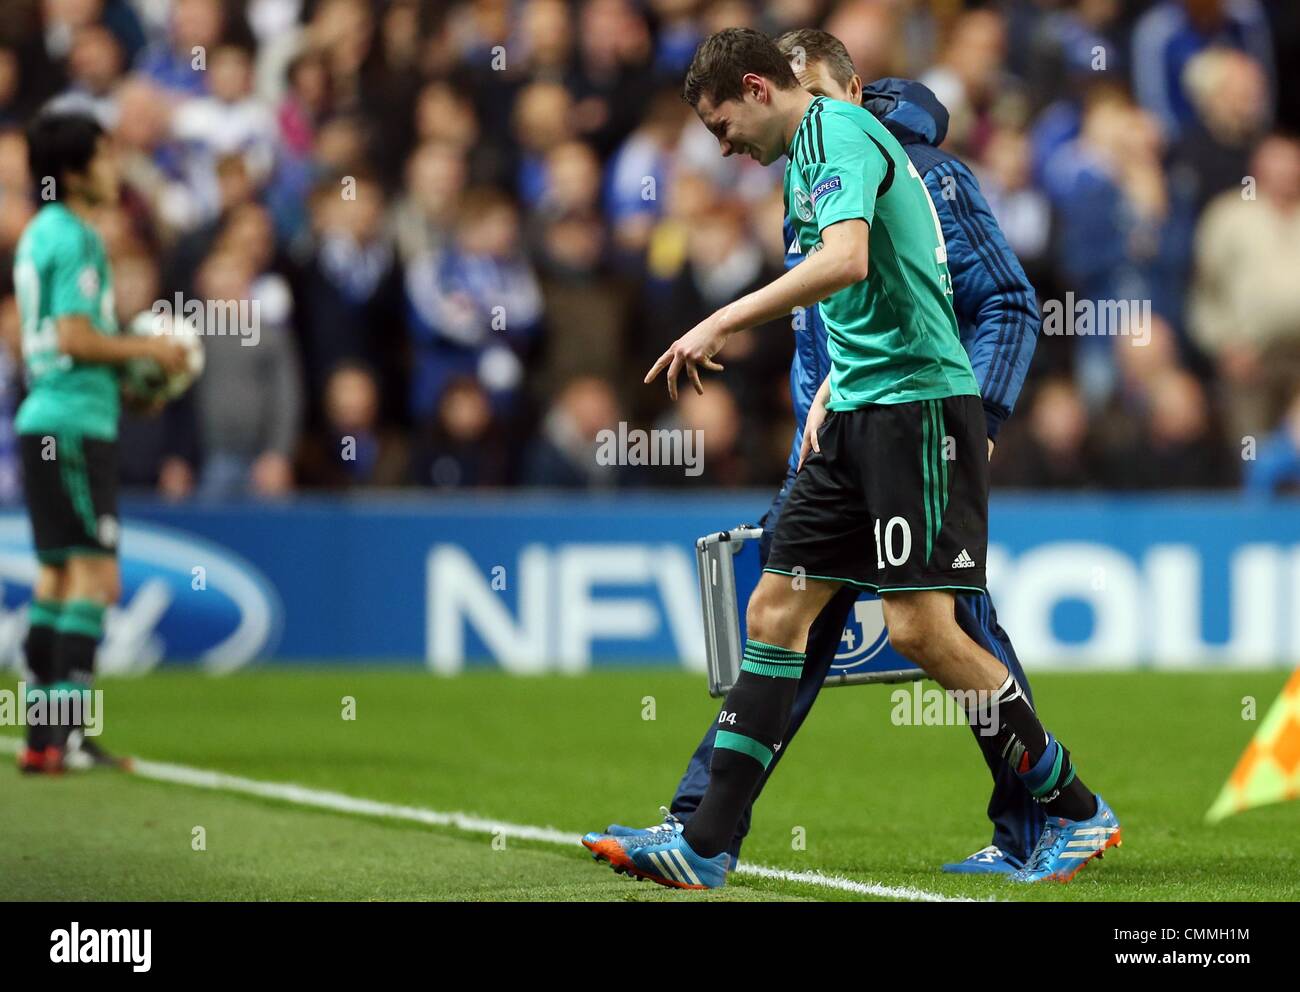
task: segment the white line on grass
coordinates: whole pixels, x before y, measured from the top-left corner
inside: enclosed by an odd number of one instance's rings
[[[136,759],[133,772],[137,777],[198,788],[260,797],[311,808],[453,828],[464,832],[497,835],[572,848],[580,845],[580,836],[548,827],[513,824],[460,812],[446,812],[359,798],[340,793],[306,787],[290,783],[266,782],[188,766]],[[908,886],[892,886],[863,882],[813,871],[792,871],[743,862],[736,868],[739,874],[802,884],[875,897],[911,901],[934,902],[970,902],[975,900],[947,896]],[[0,736],[0,750],[17,754],[21,742],[12,736]]]

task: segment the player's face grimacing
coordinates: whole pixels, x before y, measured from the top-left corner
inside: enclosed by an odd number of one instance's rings
[[[860,106],[862,97],[862,82],[860,77],[854,74],[845,86],[835,79],[825,62],[817,61],[807,61],[800,69],[796,61],[792,61],[791,66],[802,88],[815,96],[822,96]]]
[[[702,122],[718,139],[723,156],[728,157],[735,154],[747,155],[765,166],[774,162],[785,153],[780,116],[773,110],[767,81],[756,75],[745,76],[745,90],[741,99],[729,99],[715,104],[710,96],[701,96],[695,109]]]

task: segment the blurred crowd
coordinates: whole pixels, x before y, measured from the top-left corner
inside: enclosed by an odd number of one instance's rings
[[[922,79],[951,111],[946,147],[969,164],[1044,302],[1150,301],[1142,326],[1101,321],[1041,337],[1029,381],[994,456],[995,485],[1065,488],[1244,487],[1265,494],[1300,485],[1300,40],[1300,5],[1291,0],[234,0],[4,0],[0,29],[0,271],[0,407],[10,414],[23,390],[10,273],[14,244],[35,206],[21,129],[48,102],[94,113],[114,137],[123,162],[124,200],[96,218],[113,263],[119,319],[125,324],[161,299],[256,301],[258,343],[208,336],[206,374],[190,395],[153,420],[125,419],[122,434],[123,483],[170,497],[277,496],[300,489],[411,485],[449,490],[493,486],[773,485],[781,479],[791,438],[788,320],[736,337],[721,356],[727,371],[675,404],[640,379],[666,345],[716,308],[782,271],[781,169],[726,159],[680,98],[680,81],[698,40],[723,26],[824,27],[845,42],[864,80],[893,75]],[[599,432],[619,425],[703,431],[703,474],[605,464],[594,455]],[[0,497],[18,493],[12,438],[0,436]]]

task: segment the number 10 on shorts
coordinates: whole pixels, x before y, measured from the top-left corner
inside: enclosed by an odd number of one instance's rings
[[[890,565],[898,566],[907,562],[911,552],[912,540],[908,520],[895,515],[884,525],[882,538],[882,521],[877,517],[874,526],[874,532],[877,556],[877,568],[883,570],[886,566],[886,557]],[[895,547],[900,548],[896,554]]]

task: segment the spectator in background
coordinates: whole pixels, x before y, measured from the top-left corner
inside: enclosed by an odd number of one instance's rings
[[[538,205],[547,187],[546,163],[549,153],[575,137],[571,123],[574,114],[573,99],[568,89],[558,82],[538,81],[528,85],[520,92],[513,119],[513,132],[518,144],[517,193],[523,206],[531,209]]]
[[[1264,70],[1268,78],[1269,112],[1271,117],[1274,90],[1273,45],[1267,14],[1259,0],[1161,0],[1142,17],[1135,28],[1132,45],[1133,80],[1137,99],[1145,109],[1154,114],[1170,139],[1175,138],[1195,120],[1195,110],[1185,70],[1194,56],[1214,46],[1240,50],[1255,60]]]
[[[998,484],[1010,487],[1054,489],[1085,489],[1096,485],[1100,475],[1089,436],[1087,410],[1076,384],[1067,378],[1056,377],[1045,380],[1037,389],[1029,406],[1027,422],[1013,421],[999,437],[998,452],[992,463],[993,480]]]
[[[431,140],[418,146],[408,160],[404,190],[391,212],[397,247],[403,263],[407,263],[418,256],[443,249],[451,239],[461,197],[466,187],[468,172],[463,151],[448,143]]]
[[[667,193],[676,144],[686,122],[686,108],[676,90],[665,90],[656,95],[643,122],[621,145],[609,165],[605,190],[605,209],[610,219],[615,245],[623,259],[638,257],[646,248],[655,222],[663,214],[663,196]]]
[[[345,112],[335,112],[319,125],[312,162],[317,171],[316,177],[327,174],[351,175],[361,171],[368,171],[368,159],[371,142],[371,135],[364,118],[357,114]]]
[[[1074,101],[1080,80],[1096,80],[1100,75],[1117,81],[1123,79],[1127,68],[1126,54],[1117,40],[1116,29],[1121,5],[1119,0],[1066,0],[1059,9],[1046,12],[1035,27],[1030,43],[1026,76],[1026,94],[1035,113],[1057,103]]]
[[[895,27],[895,11],[889,9],[889,5],[869,0],[849,0],[836,5],[827,12],[826,30],[843,42],[858,73],[865,81],[897,75],[901,68],[898,64],[900,55]],[[795,20],[791,27],[806,27],[816,19],[816,11],[811,18]]]
[[[46,51],[54,59],[60,61],[67,60],[75,44],[76,35],[84,29],[101,24],[105,13],[105,0],[45,0],[40,4],[43,21],[43,40]]]
[[[366,93],[363,76],[372,51],[376,29],[374,13],[368,0],[323,0],[317,5],[307,28],[306,37],[308,45],[323,52],[327,57],[336,106],[351,111],[360,109],[365,102]]]
[[[1253,458],[1247,457],[1244,463],[1244,491],[1252,497],[1269,497],[1284,493],[1300,492],[1300,388],[1292,394],[1286,413],[1278,427],[1267,437],[1259,442]]]
[[[199,205],[186,181],[184,158],[178,146],[171,141],[171,108],[168,96],[152,81],[141,75],[131,75],[121,82],[116,91],[117,113],[113,133],[124,183],[147,203],[162,240],[170,244],[179,232],[193,229],[200,221]],[[223,210],[230,205],[226,200],[229,190],[222,186],[219,174]]]
[[[424,87],[419,94],[414,113],[415,133],[420,142],[444,143],[465,153],[474,148],[480,137],[480,127],[472,102],[449,82],[444,80],[435,80]]]
[[[759,17],[754,8],[753,0],[716,0],[706,5],[702,13],[703,25],[705,36],[710,35],[729,27],[741,27],[757,29]]]
[[[691,390],[682,393],[680,402],[656,422],[655,428],[682,431],[684,437],[692,437],[692,452],[698,460],[694,466],[681,465],[646,467],[640,471],[646,483],[661,486],[744,486],[752,481],[742,449],[743,421],[737,399],[725,383],[711,383],[702,395]]]
[[[375,39],[370,45],[361,69],[360,107],[365,108],[373,130],[372,167],[387,188],[392,188],[401,182],[404,163],[416,144],[410,124],[422,82],[419,65],[421,40],[420,27],[422,0],[393,0],[383,7]]]
[[[1146,416],[1151,404],[1151,392],[1156,381],[1170,372],[1181,370],[1180,342],[1171,324],[1164,319],[1154,314],[1143,338],[1126,338],[1116,349],[1118,373],[1117,387],[1112,398],[1113,405],[1128,424],[1139,424]]]
[[[629,371],[623,366],[625,330],[631,316],[626,292],[610,274],[606,256],[607,234],[601,219],[592,208],[575,204],[539,218],[542,227],[535,235],[534,255],[537,259],[544,305],[545,328],[539,364],[533,366],[533,384],[548,393],[564,382],[581,375],[595,375],[614,380]]]
[[[1239,190],[1247,172],[1250,155],[1267,126],[1269,102],[1266,77],[1260,65],[1251,57],[1230,49],[1213,49],[1202,53],[1189,62],[1185,71],[1188,94],[1197,116],[1185,126],[1171,151],[1170,176],[1171,184],[1187,192],[1194,210],[1199,214],[1215,195],[1229,189]]]
[[[579,377],[562,388],[543,419],[540,433],[526,444],[524,451],[524,467],[521,481],[526,485],[571,489],[610,489],[626,481],[631,470],[605,459],[598,459],[599,434],[607,429],[617,435],[621,415],[618,402],[608,382],[594,377]]]
[[[280,97],[275,113],[278,145],[275,168],[265,193],[266,202],[271,207],[279,233],[287,242],[303,236],[308,223],[306,204],[316,183],[328,170],[317,158],[322,143],[321,136],[333,108],[332,87],[327,56],[321,49],[301,48],[286,63],[287,93]]]
[[[409,476],[412,483],[444,489],[497,487],[508,481],[509,459],[501,425],[492,408],[491,398],[475,378],[461,376],[451,380],[442,394],[434,418],[420,432],[411,458]]]
[[[469,190],[463,197],[452,244],[415,259],[405,269],[405,288],[414,353],[411,412],[414,422],[425,423],[436,410],[444,389],[453,375],[475,376],[491,397],[495,411],[503,415],[511,411],[523,382],[524,364],[542,324],[543,301],[533,269],[522,249],[517,208],[507,196],[487,186]]]
[[[1277,422],[1281,403],[1289,399],[1300,376],[1300,219],[1300,140],[1276,135],[1264,141],[1253,158],[1251,173],[1255,186],[1224,192],[1208,207],[1195,234],[1196,272],[1191,305],[1191,328],[1196,341],[1215,364],[1230,417],[1229,429],[1233,437],[1258,434]]]
[[[163,88],[185,96],[200,96],[207,91],[207,59],[222,37],[226,25],[222,0],[174,0],[167,40],[150,45],[139,53],[136,69]]]
[[[642,117],[654,88],[653,62],[653,42],[643,13],[629,0],[582,0],[579,16],[581,58],[569,85],[576,100],[573,109],[576,132],[591,144],[603,157],[607,157],[635,127]]]
[[[398,485],[406,481],[408,455],[405,442],[399,433],[383,428],[380,422],[380,401],[378,383],[372,371],[359,361],[344,361],[330,372],[323,389],[324,429],[307,440],[300,462],[304,484],[333,488]]]
[[[600,197],[601,175],[601,163],[591,146],[579,141],[571,141],[552,147],[546,155],[544,172],[545,182],[536,205],[539,213],[556,215],[593,212],[597,209]]]
[[[693,215],[687,235],[684,263],[664,288],[648,287],[641,311],[647,317],[636,346],[640,367],[648,368],[685,328],[689,329],[729,302],[754,291],[774,279],[777,271],[766,266],[761,242],[753,236],[747,224],[747,212],[737,203],[725,201],[708,205]],[[787,318],[769,322],[750,335],[737,335],[728,341],[720,359],[729,372],[728,383],[745,413],[747,433],[757,431],[760,420],[771,414],[773,403],[772,382],[787,377],[793,344]]]
[[[650,0],[649,6],[657,21],[657,29],[654,47],[653,68],[661,78],[679,78],[685,74],[697,46],[704,37],[700,26],[694,17],[698,0]]]
[[[224,42],[209,53],[208,79],[210,95],[186,102],[178,108],[173,119],[173,135],[185,148],[187,182],[198,205],[200,218],[206,219],[216,216],[221,204],[216,164],[224,158],[234,155],[242,157],[253,184],[259,188],[269,179],[275,162],[278,130],[274,116],[266,105],[252,93],[252,53],[240,46]]]
[[[1135,483],[1143,489],[1201,489],[1214,487],[1224,481],[1226,472],[1222,448],[1213,437],[1209,403],[1200,382],[1184,369],[1164,371],[1153,382],[1150,389],[1151,409],[1142,440],[1129,459]]]
[[[525,72],[531,77],[564,78],[571,64],[574,34],[569,5],[565,0],[527,0],[520,13],[518,24],[518,43],[511,48],[521,49],[518,57],[522,60]]]
[[[219,244],[201,266],[196,281],[199,296],[210,304],[245,307],[235,334],[204,322],[205,370],[196,387],[203,466],[198,490],[201,497],[218,499],[249,495],[272,498],[290,494],[294,485],[292,458],[297,446],[302,418],[303,398],[297,357],[284,303],[258,296],[258,271],[241,248],[242,238]],[[258,311],[247,305],[256,299]]]
[[[1163,170],[1159,130],[1153,118],[1119,96],[1110,96],[1090,104],[1072,161],[1060,166],[1064,175],[1058,178],[1061,259],[1066,285],[1081,298],[1100,304],[1106,301],[1149,302],[1154,312],[1176,324],[1181,320],[1192,215],[1188,206],[1168,184]],[[1137,330],[1113,323],[1101,306],[1092,333],[1075,339],[1078,377],[1085,399],[1094,410],[1106,402],[1115,386],[1116,372],[1113,348],[1117,340]]]
[[[242,155],[224,156],[216,165],[219,210],[216,215],[192,227],[183,224],[183,233],[164,229],[163,237],[171,249],[164,260],[164,286],[171,291],[180,291],[189,294],[193,291],[193,277],[202,260],[211,250],[217,239],[235,214],[246,207],[263,209],[255,199],[256,191]],[[177,210],[173,217],[181,217],[180,192],[174,200]],[[195,209],[193,216],[197,217],[197,207],[190,197],[185,204]],[[189,185],[179,183],[185,197],[189,196]]]
[[[235,252],[248,263],[252,271],[251,298],[257,301],[262,319],[269,320],[276,325],[289,325],[294,318],[294,302],[289,283],[282,272],[273,225],[268,211],[260,203],[250,202],[232,210],[219,236],[214,250],[228,249]]]
[[[330,108],[330,79],[328,63],[321,51],[309,49],[297,55],[290,63],[287,70],[288,91],[283,98],[276,114],[280,147],[286,155],[300,159],[310,156],[314,143],[316,128]]]
[[[1010,95],[1016,88],[1013,81],[1004,71],[1007,44],[1005,23],[1001,14],[991,9],[977,9],[962,14],[957,21],[937,65],[919,79],[929,87],[949,111],[948,141],[961,152],[979,156],[993,130],[993,116],[996,104]]]
[[[314,401],[326,395],[326,383],[341,362],[362,363],[381,376],[385,393],[394,403],[400,398],[402,385],[397,358],[401,355],[402,323],[401,275],[394,247],[384,225],[385,195],[375,176],[363,173],[340,182],[340,176],[322,180],[312,198],[313,240],[297,278],[299,343],[308,394]],[[386,413],[401,415],[396,405]]]
[[[371,171],[369,164],[371,137],[365,122],[355,114],[339,113],[327,118],[318,126],[313,156],[305,159],[296,159],[290,156],[280,156],[271,183],[262,194],[274,216],[277,230],[287,243],[310,236],[309,200],[311,192],[323,177],[332,176],[337,178]]]
[[[643,277],[647,283],[646,292],[656,296],[666,288],[667,284],[677,278],[687,260],[687,249],[694,218],[724,197],[707,175],[681,167],[680,161],[672,174],[671,186],[666,191],[664,213],[651,230],[643,261]],[[646,347],[636,357],[649,352],[650,347]]]
[[[68,56],[69,85],[55,105],[85,111],[95,117],[106,130],[111,130],[117,120],[118,112],[114,90],[124,68],[124,57],[116,37],[106,28],[95,23],[76,29]]]

